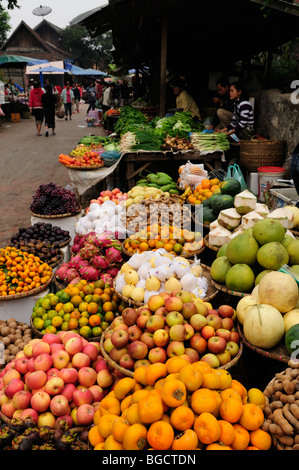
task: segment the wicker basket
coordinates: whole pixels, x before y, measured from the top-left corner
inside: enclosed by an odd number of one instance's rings
[[[240,142],[240,164],[245,167],[248,171],[253,172],[257,172],[257,169],[262,166],[282,166],[284,159],[285,141],[266,140],[256,140],[244,140]]]

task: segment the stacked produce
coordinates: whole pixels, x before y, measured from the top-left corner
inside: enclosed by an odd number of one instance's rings
[[[240,182],[233,178],[228,179],[220,183],[219,188],[215,190],[212,194],[208,193],[209,197],[202,202],[203,210],[203,223],[210,225],[210,231],[215,228],[218,228],[218,223],[216,223],[217,218],[222,211],[227,211],[231,209],[234,209],[235,199],[241,190]],[[214,222],[216,224],[211,224]]]
[[[57,186],[53,183],[40,185],[33,197],[33,201],[29,209],[35,214],[42,215],[48,215],[75,214],[80,211],[80,205],[76,196],[74,192],[65,188]]]
[[[190,256],[201,249],[204,245],[201,232],[195,232],[180,228],[182,217],[181,212],[177,215],[178,221],[177,225],[168,222],[169,225],[163,224],[163,218],[164,216],[168,218],[168,213],[163,214],[163,210],[160,216],[162,222],[156,224],[148,225],[146,229],[142,229],[131,235],[124,241],[124,249],[130,253],[140,253],[150,251],[156,252],[156,250],[163,249],[172,255]],[[132,228],[137,221],[133,219],[134,224],[130,224],[129,227]],[[174,223],[175,221],[175,217],[173,217]]]
[[[127,199],[122,205],[127,208],[134,204],[139,204],[149,199],[153,201],[158,201],[162,198],[167,197],[171,194],[169,192],[165,193],[158,188],[151,186],[144,186],[140,184],[130,189],[127,194]]]
[[[177,194],[179,193],[176,187],[176,183],[171,176],[166,173],[162,172],[155,173],[150,173],[144,178],[139,179],[135,185],[143,187],[148,187],[158,189],[163,192],[166,192],[172,194]]]
[[[38,241],[44,242],[48,245],[52,245],[56,248],[65,244],[69,241],[70,237],[69,231],[64,230],[57,226],[53,226],[51,223],[37,222],[29,227],[20,227],[17,233],[11,237],[11,243],[18,243],[21,248],[29,244],[27,243]]]
[[[71,428],[79,426],[86,427],[91,425],[98,404],[114,383],[115,378],[99,354],[99,343],[87,341],[74,332],[68,331],[57,335],[47,334],[41,339],[33,339],[29,341],[13,362],[7,364],[0,374],[1,378],[0,390],[1,396],[1,415],[4,420],[13,419],[16,425],[20,421],[31,420],[34,430],[47,427],[48,436],[52,434],[51,430],[56,428],[64,422]]]
[[[165,363],[168,358],[180,356],[193,363],[200,359],[208,364],[212,368],[217,368],[230,362],[239,353],[240,341],[239,335],[235,330],[236,311],[231,307],[223,304],[218,310],[213,309],[211,304],[195,297],[187,291],[174,292],[170,293],[166,291],[159,294],[154,294],[149,297],[147,304],[136,309],[129,307],[123,310],[122,316],[114,319],[109,329],[105,333],[103,347],[105,351],[113,361],[128,370],[134,370],[141,365],[147,365],[159,362]]]
[[[97,136],[93,135],[88,135],[84,136],[79,140],[78,145],[79,146],[82,145],[89,149],[99,149],[103,147],[104,145],[110,141],[110,137]],[[77,146],[77,151],[78,149],[78,147]]]
[[[160,118],[158,116],[152,123],[156,132],[164,139],[170,137],[181,138],[190,140],[189,133],[203,130],[203,126],[202,123],[194,121],[190,112],[176,112],[173,116]]]
[[[1,356],[3,353],[3,358],[5,364],[13,360],[16,356],[23,348],[32,338],[32,331],[29,325],[25,323],[17,321],[13,318],[10,318],[6,320],[0,320],[0,344],[4,345],[0,349]]]
[[[173,137],[167,136],[164,140],[164,144],[161,145],[161,150],[171,150],[175,152],[180,151],[186,151],[193,150],[193,146],[189,138],[180,138],[177,136]]]
[[[295,239],[290,235],[286,235],[286,231],[282,224],[276,220],[269,218],[257,221],[252,228],[247,229],[243,232],[236,234],[233,238],[224,240],[220,255],[212,264],[211,269],[211,275],[213,279],[221,284],[225,284],[228,289],[241,292],[250,292],[253,288],[267,272],[280,270],[284,265],[297,266],[299,262],[298,253],[299,240]]]
[[[149,128],[147,120],[143,113],[139,110],[131,106],[124,106],[120,111],[119,119],[117,121],[114,127],[114,131],[121,137],[128,132],[129,132],[145,128]]]
[[[111,201],[118,205],[119,204],[127,200],[128,196],[127,194],[122,192],[119,188],[115,188],[112,190],[104,190],[100,192],[100,196],[96,199],[92,199],[89,204],[96,203],[100,205],[104,203],[106,201]],[[86,208],[86,213],[90,212],[89,211],[89,207]]]
[[[207,133],[204,132],[200,133],[196,132],[192,132],[191,137],[191,141],[194,148],[203,152],[218,152],[216,151],[224,152],[229,150],[230,146],[229,139],[227,135],[223,133],[218,132],[214,133],[207,132]]]
[[[198,260],[192,263],[188,259],[173,255],[160,247],[157,251],[145,251],[141,253],[135,253],[127,262],[123,264],[117,277],[115,283],[115,289],[123,296],[136,302],[147,303],[151,295],[158,295],[163,292],[171,293],[176,291],[179,292],[185,290],[200,298],[205,298],[208,288],[208,281],[203,275],[203,269]]]
[[[192,192],[188,198],[188,202],[192,203],[193,204],[201,204],[205,201],[209,199],[213,194],[220,194],[221,192],[221,183],[218,178],[207,179],[207,178],[202,180],[202,182],[198,185],[196,187]]]
[[[86,150],[83,155],[71,156],[63,154],[59,154],[59,162],[66,166],[87,167],[93,167],[91,166],[99,167],[104,166],[103,160],[101,156],[100,152],[91,150]]]
[[[250,295],[240,300],[236,308],[237,317],[239,322],[242,327],[245,338],[253,345],[267,350],[276,346],[281,342],[285,343],[286,349],[289,354],[295,352],[297,347],[296,342],[298,339],[298,310],[299,304],[298,285],[295,279],[290,275],[286,273],[277,271],[265,272],[259,282]]]
[[[56,279],[67,284],[84,279],[89,282],[93,282],[101,279],[106,283],[111,283],[114,277],[118,274],[123,258],[121,252],[121,245],[119,241],[112,239],[107,236],[98,237],[95,232],[91,232],[87,235],[76,235],[74,239],[74,243],[71,248],[72,256],[71,260],[61,265],[57,270],[55,274]]]
[[[94,416],[94,425],[89,432],[89,439],[94,450],[121,451],[155,450],[163,451],[222,450],[270,450],[272,443],[270,432],[263,431],[265,398],[261,390],[255,388],[247,389],[240,381],[233,379],[228,371],[212,369],[201,361],[191,363],[179,357],[173,357],[165,363],[158,363],[139,367],[135,370],[133,378],[129,377],[123,378],[116,384],[113,391],[101,400],[100,405]]]
[[[52,277],[52,269],[48,264],[43,262],[40,258],[14,247],[8,247],[0,250],[0,295],[3,296],[26,293],[49,283]]]
[[[117,204],[111,200],[107,200],[100,205],[94,202],[90,204],[88,212],[85,216],[81,217],[76,224],[76,233],[80,235],[85,235],[91,232],[95,232],[97,236],[106,235],[104,234],[109,233],[111,238],[121,239],[125,237],[126,230],[121,221],[121,215],[125,212],[125,208],[121,204]]]
[[[72,331],[87,339],[100,336],[102,332],[107,328],[117,315],[119,315],[126,305],[125,303],[120,301],[113,288],[111,288],[101,280],[90,283],[83,280],[74,284],[70,284],[64,289],[62,289],[55,294],[51,293],[46,295],[38,300],[33,309],[31,320],[34,327],[42,334],[50,333],[55,334],[61,331]]]
[[[298,392],[297,387],[299,370],[297,361],[290,360],[286,369],[280,373],[276,373],[274,377],[264,390],[266,401],[264,410],[265,418],[262,429],[270,433],[278,450],[298,450],[299,446],[298,405]]]

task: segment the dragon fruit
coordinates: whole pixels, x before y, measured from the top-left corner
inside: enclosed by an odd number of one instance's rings
[[[119,268],[115,266],[113,266],[111,267],[106,270],[106,274],[108,274],[113,278],[114,278],[118,275],[119,271]]]
[[[97,255],[91,259],[91,265],[97,269],[103,270],[107,269],[110,265],[110,263],[107,258],[102,255]]]
[[[79,275],[78,271],[74,268],[69,268],[67,271],[65,276],[63,280],[62,278],[63,281],[69,284],[71,281],[78,277],[79,277]]]
[[[74,240],[74,245],[78,245],[82,248],[84,246],[85,242],[85,236],[80,234],[76,234]]]
[[[106,273],[100,275],[100,279],[106,284],[104,285],[111,286],[112,286],[113,282],[113,279],[111,275]]]
[[[120,251],[116,248],[114,246],[107,248],[105,251],[105,255],[111,264],[112,263],[118,263],[122,262],[122,255]]]
[[[84,279],[91,282],[98,280],[100,275],[99,270],[98,270],[92,266],[89,265],[85,267],[79,269],[79,272],[83,279]]]
[[[89,243],[86,243],[80,252],[81,258],[86,260],[90,260],[99,253],[99,248],[93,244]]]
[[[70,267],[73,267],[77,269],[77,271],[80,267],[85,266],[89,263],[88,262],[87,260],[83,260],[80,254],[78,254],[71,258],[71,259],[68,263]]]
[[[99,244],[99,239],[96,234],[95,232],[91,232],[87,235],[86,240],[87,241],[85,242],[90,243],[96,246],[99,246],[100,242]]]
[[[72,253],[78,254],[80,252],[81,248],[80,244],[78,243],[76,244],[74,244],[71,248]]]
[[[69,282],[70,285],[72,285],[76,284],[81,281],[82,278],[79,276],[77,277],[71,280],[73,281]]]
[[[55,275],[57,279],[62,280],[64,279],[66,275],[69,268],[69,264],[67,263],[62,263],[58,269],[56,271]]]

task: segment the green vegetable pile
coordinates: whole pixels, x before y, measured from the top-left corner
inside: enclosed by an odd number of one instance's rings
[[[164,138],[168,135],[172,137],[189,138],[189,134],[192,132],[201,131],[203,130],[203,126],[201,122],[195,122],[192,117],[191,113],[187,112],[178,112],[173,116],[161,118],[156,118],[152,123],[155,127],[155,128]]]
[[[155,173],[150,173],[144,178],[138,180],[136,185],[138,186],[142,186],[153,187],[159,189],[164,192],[168,192],[171,194],[179,194],[179,192],[176,186],[176,182],[174,182],[171,176],[166,173],[162,172],[159,172]]]
[[[134,108],[128,105],[121,108],[119,118],[114,126],[114,130],[120,137],[128,132],[134,132],[137,130],[145,129],[149,127],[149,125],[145,116],[141,111]]]
[[[213,152],[218,150],[222,151],[226,151],[230,149],[230,144],[227,135],[219,132],[220,133],[192,133],[191,141],[195,149],[202,151]]]

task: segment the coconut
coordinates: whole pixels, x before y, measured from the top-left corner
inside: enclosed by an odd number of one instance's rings
[[[244,191],[236,195],[235,198],[234,202],[234,206],[239,214],[243,215],[255,210],[257,202],[257,200],[256,196],[249,191],[248,190],[244,190]]]
[[[219,214],[218,219],[219,225],[229,230],[233,230],[237,228],[240,224],[241,220],[241,216],[237,211],[235,208],[228,208],[230,209],[222,210]]]
[[[217,219],[216,220],[210,223],[209,226],[209,231],[211,231],[219,227],[220,227],[220,225]]]
[[[293,213],[294,217],[293,229],[294,228],[298,228],[299,226],[299,208],[295,206],[285,206],[285,209],[287,209]]]
[[[267,205],[262,203],[257,203],[255,208],[255,212],[256,212],[264,218],[270,213],[270,211]]]
[[[213,246],[219,247],[229,242],[231,232],[223,227],[218,227],[209,233],[209,243]]]
[[[284,208],[279,208],[275,210],[268,215],[269,218],[279,221],[285,228],[286,229],[290,229],[293,227],[294,223],[294,216],[293,212],[283,207]]]
[[[256,222],[260,221],[258,220],[263,220],[263,216],[262,216],[258,213],[256,211],[252,211],[247,214],[245,214],[242,218],[241,227],[245,230],[254,226]]]

